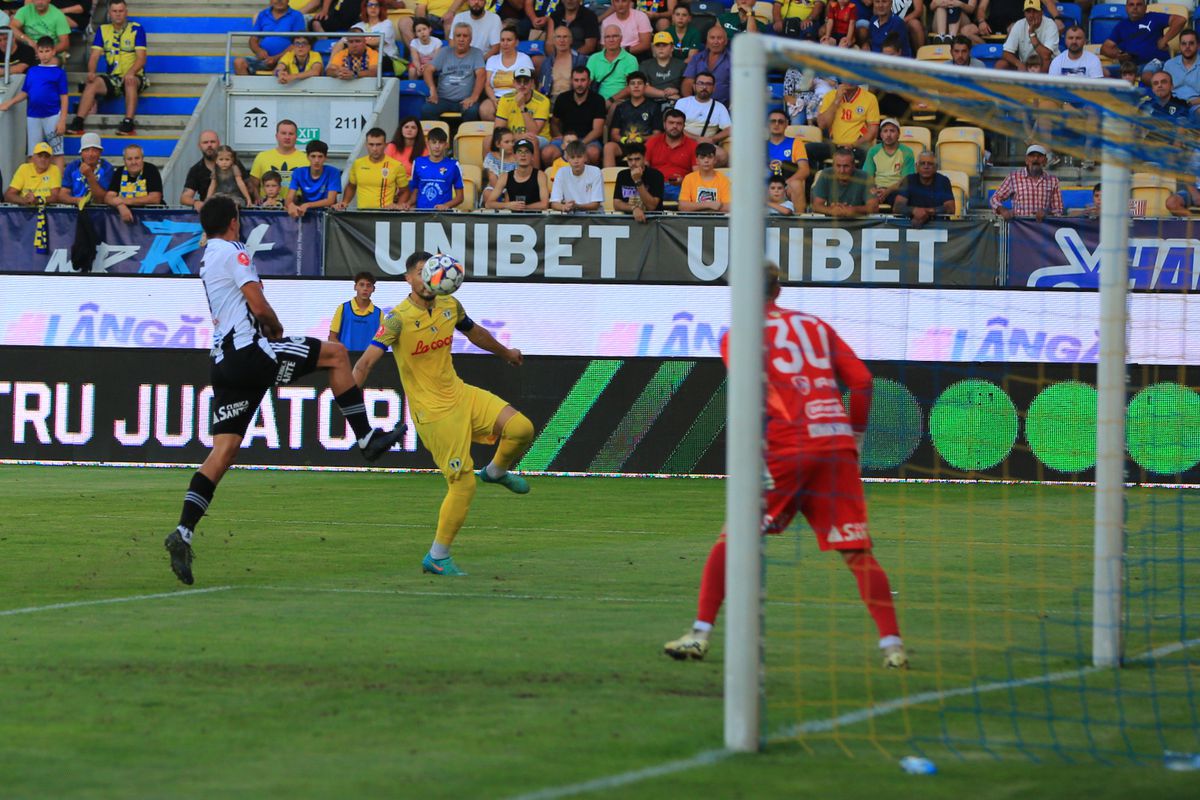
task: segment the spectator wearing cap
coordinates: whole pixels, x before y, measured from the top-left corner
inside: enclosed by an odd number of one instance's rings
[[[652,99],[666,104],[677,100],[682,96],[681,91],[686,62],[674,56],[674,42],[670,33],[662,31],[654,34],[652,40],[651,57],[644,60],[639,64],[639,71],[646,75],[647,80],[646,95]]]
[[[680,93],[686,98],[694,93],[694,84],[697,77],[702,74],[711,74],[714,81],[713,97],[728,109],[730,102],[731,76],[731,58],[728,47],[728,37],[724,29],[716,25],[708,29],[706,37],[706,49],[697,53],[688,61]]]
[[[457,14],[452,18],[451,27],[461,24],[467,24],[472,30],[471,46],[481,51],[485,58],[490,58],[499,52],[502,21],[499,15],[486,9],[486,0],[467,0],[467,9]]]
[[[858,217],[875,213],[878,208],[878,201],[869,190],[869,180],[863,170],[855,168],[855,159],[853,151],[846,147],[839,147],[834,153],[832,166],[824,169],[819,173],[812,189],[812,212],[833,217]]]
[[[541,148],[549,144],[549,138],[542,134],[550,116],[551,106],[548,98],[534,89],[533,71],[529,67],[517,67],[513,74],[514,90],[500,99],[497,105],[495,120],[496,127],[508,127],[516,138],[536,139],[539,144],[534,166],[538,166],[537,157],[540,153]]]
[[[4,194],[4,202],[22,205],[32,205],[53,203],[60,193],[62,182],[62,173],[56,165],[52,163],[53,149],[46,142],[40,142],[35,145],[30,161],[20,164]]]
[[[871,191],[879,203],[890,205],[903,179],[915,172],[915,159],[911,149],[906,145],[899,142],[900,130],[899,122],[893,118],[882,120],[879,133],[880,141],[869,150],[864,161],[864,169],[871,184]]]
[[[674,108],[686,114],[685,134],[699,143],[709,142],[717,146],[731,135],[731,119],[728,109],[711,95],[715,87],[715,78],[711,73],[701,72],[695,78],[692,85],[693,92],[692,96],[685,96],[675,103]],[[718,148],[717,159],[717,166],[726,166],[728,159],[724,149]]]
[[[274,34],[265,36],[253,36],[249,38],[249,48],[253,54],[252,58],[240,57],[235,59],[234,68],[237,75],[249,75],[262,70],[273,70],[279,59],[290,45],[290,37],[279,35],[306,31],[306,24],[303,14],[289,7],[288,0],[269,0],[269,6],[256,16],[251,29],[257,33]]]
[[[1062,216],[1064,208],[1058,178],[1046,172],[1047,152],[1041,145],[1033,144],[1026,149],[1025,167],[1009,174],[993,194],[990,200],[990,207],[994,213],[1006,220],[1016,217],[1033,217],[1039,222],[1048,216]],[[1001,204],[1011,199],[1011,210]]]
[[[639,68],[637,58],[621,47],[621,31],[617,26],[609,24],[603,30],[603,49],[589,57],[587,67],[591,75],[591,80],[599,84],[599,94],[606,101],[624,99],[616,95],[624,92],[626,77]]]
[[[221,145],[218,133],[213,130],[205,130],[200,133],[198,145],[202,155],[201,159],[190,167],[186,176],[183,190],[179,201],[181,205],[191,207],[198,211],[205,200],[210,183],[218,149]],[[244,176],[250,176],[250,171],[238,159],[236,163],[238,172]],[[94,141],[99,149],[100,139],[96,136]],[[67,177],[64,177],[64,188],[68,185]],[[84,136],[85,140],[95,133]]]
[[[646,222],[646,212],[653,212],[659,210],[664,199],[665,181],[663,174],[647,163],[645,146],[637,141],[626,145],[624,151],[627,168],[618,173],[613,191],[613,206],[616,211],[632,214],[638,222]]]
[[[609,129],[610,141],[606,143],[604,151],[604,167],[618,167],[624,160],[625,146],[632,143],[643,143],[662,129],[661,105],[646,96],[646,76],[638,71],[628,74],[627,80],[628,99],[615,107]]]
[[[1128,19],[1119,21],[1101,47],[1101,55],[1119,61],[1132,60],[1139,66],[1143,84],[1149,84],[1153,73],[1163,68],[1163,64],[1170,58],[1169,44],[1183,29],[1187,21],[1183,16],[1158,12],[1147,12],[1147,0],[1126,0],[1125,7]]]
[[[587,57],[598,51],[600,43],[600,28],[598,19],[592,10],[583,5],[582,0],[561,0],[549,17],[554,28],[565,27],[569,29],[572,35],[572,48],[583,56]]]
[[[721,26],[730,42],[738,34],[742,32],[758,32],[758,22],[754,14],[755,0],[736,0],[728,12],[717,17],[717,25]]]
[[[808,159],[806,144],[798,137],[788,137],[786,133],[788,118],[784,111],[777,109],[768,113],[768,131],[767,148],[768,172],[770,176],[777,176],[784,179],[786,190],[796,212],[802,213],[806,207],[805,196],[807,179],[810,175],[810,165]]]
[[[451,46],[438,49],[430,63],[425,66],[424,80],[429,90],[429,96],[421,112],[422,119],[436,119],[443,113],[461,113],[463,121],[476,121],[480,119],[479,103],[486,81],[485,63],[481,52],[471,46],[471,28],[461,23],[453,28]]]
[[[550,197],[550,205],[553,209],[567,213],[582,212],[593,212],[601,209],[603,202],[603,178],[600,169],[587,163],[587,148],[579,139],[566,144],[565,155],[569,167],[559,169],[555,175]]]
[[[285,202],[285,206],[289,215],[296,218],[302,217],[308,210],[332,207],[337,203],[342,184],[342,176],[340,170],[326,164],[328,146],[320,140],[308,141],[305,151],[309,162],[309,167],[293,170]]]
[[[652,137],[646,143],[647,163],[664,174],[664,201],[674,201],[678,199],[683,178],[692,171],[696,161],[695,156],[697,142],[685,134],[686,117],[682,111],[673,108],[666,111],[663,116],[663,132]]]
[[[588,67],[577,67],[572,70],[571,92],[560,94],[554,103],[550,122],[552,141],[542,149],[541,164],[552,164],[563,151],[563,146],[567,135],[577,139],[585,146],[589,163],[597,164],[601,162],[603,143],[602,139],[607,107],[602,97],[591,89],[591,73]]]
[[[729,179],[724,175],[716,170],[717,147],[708,141],[696,145],[696,168],[682,179],[679,196],[679,208],[680,212],[705,213],[726,213],[730,210],[731,186]]]
[[[1059,38],[1058,29],[1054,21],[1043,14],[1041,0],[1025,0],[1023,7],[1024,18],[1014,23],[1004,44],[1002,57],[995,64],[995,69],[1022,71],[1028,71],[1027,63],[1034,54],[1039,55],[1041,67],[1038,71],[1045,72],[1058,53],[1059,47]]]
[[[516,211],[541,211],[549,208],[550,188],[546,174],[535,166],[534,162],[538,149],[532,140],[523,138],[516,141],[513,148],[516,166],[513,170],[499,174],[492,190],[487,196],[484,204],[486,208]]]
[[[861,47],[877,53],[882,52],[885,41],[892,36],[897,36],[901,55],[905,57],[912,57],[913,51],[908,28],[903,18],[893,13],[892,0],[873,0],[872,4],[873,16],[868,20],[862,20],[855,31]]]
[[[644,11],[633,7],[633,0],[612,0],[609,10],[599,17],[603,27],[611,25],[618,27],[621,32],[621,47],[636,57],[648,55],[650,51],[653,26],[648,15]]]
[[[893,214],[910,217],[912,227],[921,227],[936,216],[954,214],[955,204],[952,186],[949,178],[937,171],[937,158],[933,152],[926,150],[919,154],[915,172],[905,177],[900,185],[893,201]]]
[[[975,45],[984,42],[983,37],[1006,36],[1014,24],[1022,19],[1025,0],[979,0],[974,13],[964,11],[959,26],[959,34],[965,36]],[[1051,19],[1056,21],[1056,25],[1065,26],[1055,0],[1043,0],[1043,4]]]
[[[131,224],[135,221],[130,207],[137,207],[163,204],[163,189],[161,175],[154,164],[145,161],[142,146],[135,144],[128,144],[123,151],[123,167],[114,170],[105,198],[107,204],[116,208],[122,220],[127,223]]]
[[[68,164],[63,175],[62,186],[56,201],[77,205],[91,202],[104,203],[114,170],[110,163],[102,158],[102,140],[98,134],[91,132],[83,135],[80,141],[80,157]],[[210,178],[210,174],[205,180],[205,191]],[[215,158],[215,145],[212,153]]]

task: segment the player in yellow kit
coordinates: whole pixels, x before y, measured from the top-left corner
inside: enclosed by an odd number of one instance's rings
[[[437,575],[465,576],[450,557],[450,547],[465,520],[476,488],[471,442],[498,444],[493,460],[477,473],[482,482],[499,484],[520,495],[530,491],[525,479],[507,471],[530,446],[535,431],[530,420],[498,396],[463,382],[454,369],[451,351],[455,330],[462,332],[473,345],[498,356],[515,367],[524,363],[520,350],[505,347],[484,328],[473,323],[455,297],[430,293],[421,279],[421,269],[431,253],[417,251],[406,260],[406,277],[411,293],[385,317],[371,345],[354,366],[354,378],[361,388],[377,360],[391,347],[417,433],[448,482],[448,489],[440,510],[435,540],[422,562],[423,571]]]

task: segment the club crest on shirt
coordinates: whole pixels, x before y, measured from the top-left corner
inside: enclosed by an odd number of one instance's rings
[[[243,251],[238,253],[237,258],[238,263],[244,266],[250,266],[250,259],[247,253]]]
[[[443,309],[442,315],[444,319],[449,320],[453,317],[453,312],[448,309]]]

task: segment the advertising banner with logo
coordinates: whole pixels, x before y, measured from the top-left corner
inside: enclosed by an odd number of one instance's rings
[[[595,282],[710,282],[722,279],[728,269],[728,229],[725,217],[675,216],[655,218],[642,225],[623,215],[587,216],[472,213],[454,214],[347,213],[329,215],[326,244],[325,275],[349,276],[366,268],[388,275],[401,275],[407,256],[416,250],[449,252],[467,264],[472,280],[525,280],[533,278]],[[780,265],[788,282],[940,287],[997,287],[1001,276],[999,237],[994,223],[987,220],[947,220],[916,229],[899,217],[832,221],[807,217],[790,220],[769,220],[766,256]]]
[[[1015,219],[1009,225],[1009,258],[1007,285],[1013,287],[1099,289],[1100,247],[1099,222],[1094,219],[1052,219],[1040,223],[1026,219]],[[1133,219],[1129,232],[1129,271],[1130,287],[1132,291],[1196,292],[1200,285],[1200,222],[1187,220]]]
[[[197,214],[191,210],[147,209],[134,211],[134,223],[126,224],[113,209],[88,209],[88,214],[99,241],[92,271],[96,274],[199,274],[202,232]],[[250,211],[241,215],[241,238],[253,257],[260,276],[321,276],[321,256],[323,248],[323,225],[319,214],[311,213],[298,220],[281,211]],[[0,273],[73,273],[70,252],[75,236],[78,211],[68,208],[52,208],[45,210],[50,244],[46,252],[38,252],[34,244],[38,213],[31,209],[10,207],[0,209],[0,242],[6,243],[0,258]]]

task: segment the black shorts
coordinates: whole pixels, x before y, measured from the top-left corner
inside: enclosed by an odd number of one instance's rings
[[[117,76],[110,74],[101,73],[97,76],[104,80],[105,84],[105,99],[111,99],[123,97],[125,92],[124,76]],[[143,92],[147,86],[147,82],[144,75],[138,75],[138,90],[139,94]]]
[[[287,385],[316,369],[321,347],[321,340],[311,337],[291,337],[265,343],[275,354],[275,361],[268,356],[259,341],[238,350],[225,350],[223,360],[212,364],[211,377],[213,391],[211,433],[244,435],[267,390],[275,385]]]

